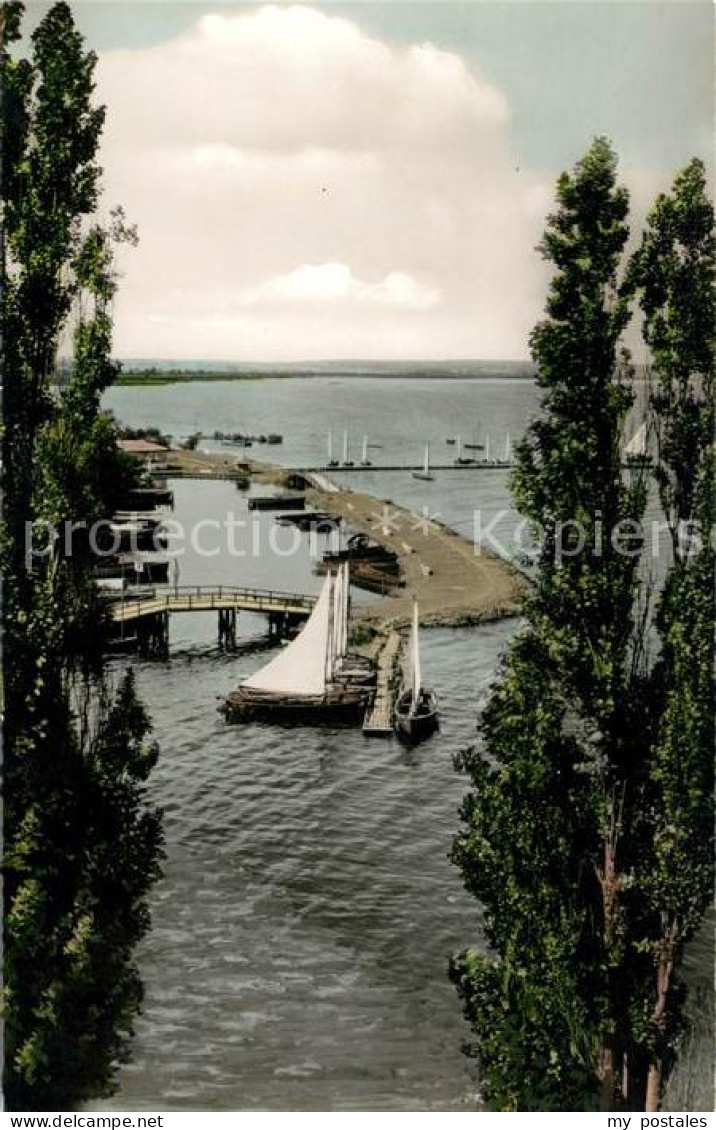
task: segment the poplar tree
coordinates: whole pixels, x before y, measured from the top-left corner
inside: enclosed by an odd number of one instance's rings
[[[671,192],[659,197],[650,213],[641,245],[630,266],[630,283],[639,298],[653,369],[650,402],[657,448],[655,474],[662,511],[668,527],[670,556],[655,618],[660,651],[650,676],[650,744],[643,800],[642,849],[636,858],[633,886],[638,895],[634,910],[633,941],[644,962],[642,987],[633,1009],[634,1036],[647,1071],[645,1110],[657,1111],[666,1077],[675,1060],[684,1024],[685,987],[679,973],[684,949],[701,924],[713,892],[713,775],[716,708],[714,636],[715,612],[714,588],[716,517],[714,345],[716,254],[713,207],[709,198],[703,162],[695,159],[677,177]]]
[[[624,942],[620,851],[628,818],[626,788],[633,751],[634,684],[631,657],[638,578],[638,554],[624,552],[624,538],[630,543],[645,507],[642,476],[626,481],[620,464],[625,420],[633,401],[632,372],[619,341],[631,315],[618,273],[627,235],[628,194],[616,181],[616,161],[608,141],[600,138],[557,186],[558,209],[549,219],[540,251],[555,267],[544,320],[532,331],[531,346],[543,408],[518,451],[513,488],[518,507],[531,521],[542,540],[535,585],[524,608],[526,624],[514,641],[481,723],[482,745],[458,759],[474,784],[462,807],[463,827],[453,853],[470,891],[483,903],[486,936],[495,956],[467,952],[456,959],[453,970],[473,1029],[488,1101],[501,1110],[590,1110],[602,1086],[602,1105],[611,1108],[615,1066],[621,1059],[619,1016],[631,998],[622,985]]]
[[[502,1110],[657,1109],[684,1030],[686,989],[680,971],[685,947],[701,925],[713,888],[714,616],[716,485],[714,378],[714,216],[702,163],[694,159],[655,203],[640,246],[619,278],[626,235],[627,197],[615,183],[615,159],[607,142],[599,138],[574,172],[558,182],[559,210],[550,218],[541,251],[556,267],[545,318],[531,335],[543,410],[520,449],[513,484],[516,501],[543,538],[534,591],[525,606],[525,626],[513,642],[482,720],[482,749],[464,752],[458,763],[472,777],[453,854],[468,887],[482,902],[490,958],[467,950],[452,967],[473,1029],[487,1100]],[[625,424],[633,399],[631,369],[618,344],[637,296],[652,367],[647,412],[652,451],[640,469],[621,466]],[[666,556],[652,535],[644,544],[642,523],[648,475],[652,475],[669,537]]]
[[[132,951],[148,927],[147,893],[159,873],[162,840],[159,814],[148,802],[145,785],[158,754],[130,672],[114,686],[102,658],[102,614],[90,576],[87,537],[65,538],[72,522],[89,524],[111,513],[128,466],[117,453],[113,428],[99,410],[100,396],[118,372],[111,360],[112,241],[133,237],[119,212],[105,228],[92,219],[98,204],[100,171],[96,157],[105,111],[92,105],[95,55],[85,51],[67,3],[55,4],[33,34],[30,59],[13,60],[8,46],[18,38],[22,5],[2,6],[2,186],[3,488],[5,756],[4,1095],[9,1110],[69,1109],[112,1090],[118,1062],[125,1054],[142,991]],[[58,350],[64,341],[71,354],[68,381],[60,390],[54,381]]]

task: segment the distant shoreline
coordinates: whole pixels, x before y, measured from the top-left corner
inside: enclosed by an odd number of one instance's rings
[[[318,371],[309,369],[303,370],[254,372],[240,370],[152,369],[125,369],[120,374],[114,386],[154,387],[181,383],[204,382],[251,382],[272,379],[343,379],[350,378],[392,380],[401,379],[424,380],[490,380],[499,379],[529,381],[535,380],[532,371],[486,370],[479,372],[408,370],[389,372],[383,371]]]

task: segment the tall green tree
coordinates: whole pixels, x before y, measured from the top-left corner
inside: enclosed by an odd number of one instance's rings
[[[683,1023],[684,988],[679,973],[684,950],[702,921],[713,891],[713,776],[716,705],[714,637],[715,605],[714,599],[716,518],[714,346],[716,255],[713,207],[709,198],[703,162],[694,159],[677,178],[670,193],[659,196],[648,218],[642,242],[630,265],[630,283],[639,298],[653,369],[651,405],[658,451],[655,472],[661,507],[668,524],[671,552],[655,619],[660,651],[650,675],[650,744],[644,793],[643,846],[635,862],[633,886],[639,897],[634,908],[633,934],[645,962],[643,987],[635,1006],[635,1037],[643,1047],[648,1065],[646,1110],[657,1111],[665,1078],[674,1060]]]
[[[95,158],[105,113],[92,105],[95,56],[85,50],[67,3],[55,4],[33,34],[29,59],[13,60],[8,45],[18,38],[21,4],[2,5],[2,259],[4,564],[5,800],[5,930],[4,934],[5,1096],[9,1109],[68,1109],[112,1089],[118,1060],[125,1054],[142,989],[131,953],[148,926],[147,894],[160,869],[162,836],[159,813],[148,803],[145,786],[158,752],[149,738],[149,718],[137,697],[131,672],[114,687],[102,660],[102,617],[90,576],[87,536],[72,536],[72,523],[86,527],[112,512],[117,485],[129,471],[116,452],[113,428],[98,410],[101,394],[117,374],[111,359],[112,246],[115,238],[132,238],[119,212],[106,229],[91,220],[98,203],[100,169]],[[67,380],[61,391],[54,382],[58,349],[64,344],[71,356]]]
[[[513,485],[517,505],[539,532],[541,547],[535,588],[525,604],[526,625],[515,640],[482,722],[482,749],[465,752],[458,763],[473,779],[453,852],[468,887],[484,905],[486,934],[495,958],[469,952],[456,959],[454,973],[472,1023],[489,1101],[505,1110],[592,1109],[601,1084],[603,1107],[612,1107],[616,1066],[622,1062],[624,1019],[632,997],[625,963],[624,906],[625,835],[632,798],[627,785],[635,758],[633,728],[636,695],[632,644],[637,625],[639,523],[646,503],[643,478],[623,476],[621,450],[626,419],[633,402],[632,372],[619,341],[631,315],[619,272],[627,236],[628,195],[616,182],[616,160],[608,141],[600,138],[557,186],[558,209],[550,218],[540,250],[555,267],[544,320],[532,331],[531,346],[544,408],[519,449]]]

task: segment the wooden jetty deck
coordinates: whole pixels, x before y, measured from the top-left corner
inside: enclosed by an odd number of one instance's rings
[[[315,597],[301,594],[221,585],[217,586],[178,586],[136,598],[130,597],[116,600],[111,607],[110,614],[113,622],[120,624],[168,613],[178,613],[212,611],[244,611],[268,614],[277,614],[303,618],[309,615],[315,603]]]
[[[325,464],[295,468],[295,472],[299,474],[313,474],[317,473],[330,475],[351,473],[392,472],[421,472],[424,468],[424,464],[371,464],[365,465],[357,462],[353,465],[326,466]],[[513,462],[499,461],[482,462],[478,460],[459,463],[452,462],[446,463],[431,463],[430,472],[451,471],[509,471],[514,466]]]
[[[395,695],[394,680],[403,645],[403,637],[398,631],[391,631],[377,657],[377,683],[374,698],[366,713],[363,724],[363,733],[367,736],[387,736],[393,733],[393,711]]]

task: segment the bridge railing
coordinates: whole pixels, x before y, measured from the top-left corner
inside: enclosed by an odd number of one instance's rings
[[[259,589],[242,586],[223,585],[215,586],[199,585],[193,586],[183,585],[173,586],[169,585],[164,589],[140,596],[125,595],[111,602],[113,614],[122,618],[131,618],[133,613],[139,615],[150,607],[158,612],[170,610],[174,607],[211,609],[212,604],[234,599],[237,603],[242,600],[260,605],[271,605],[280,609],[282,606],[299,604],[305,608],[312,608],[318,598],[300,593],[271,589]]]

